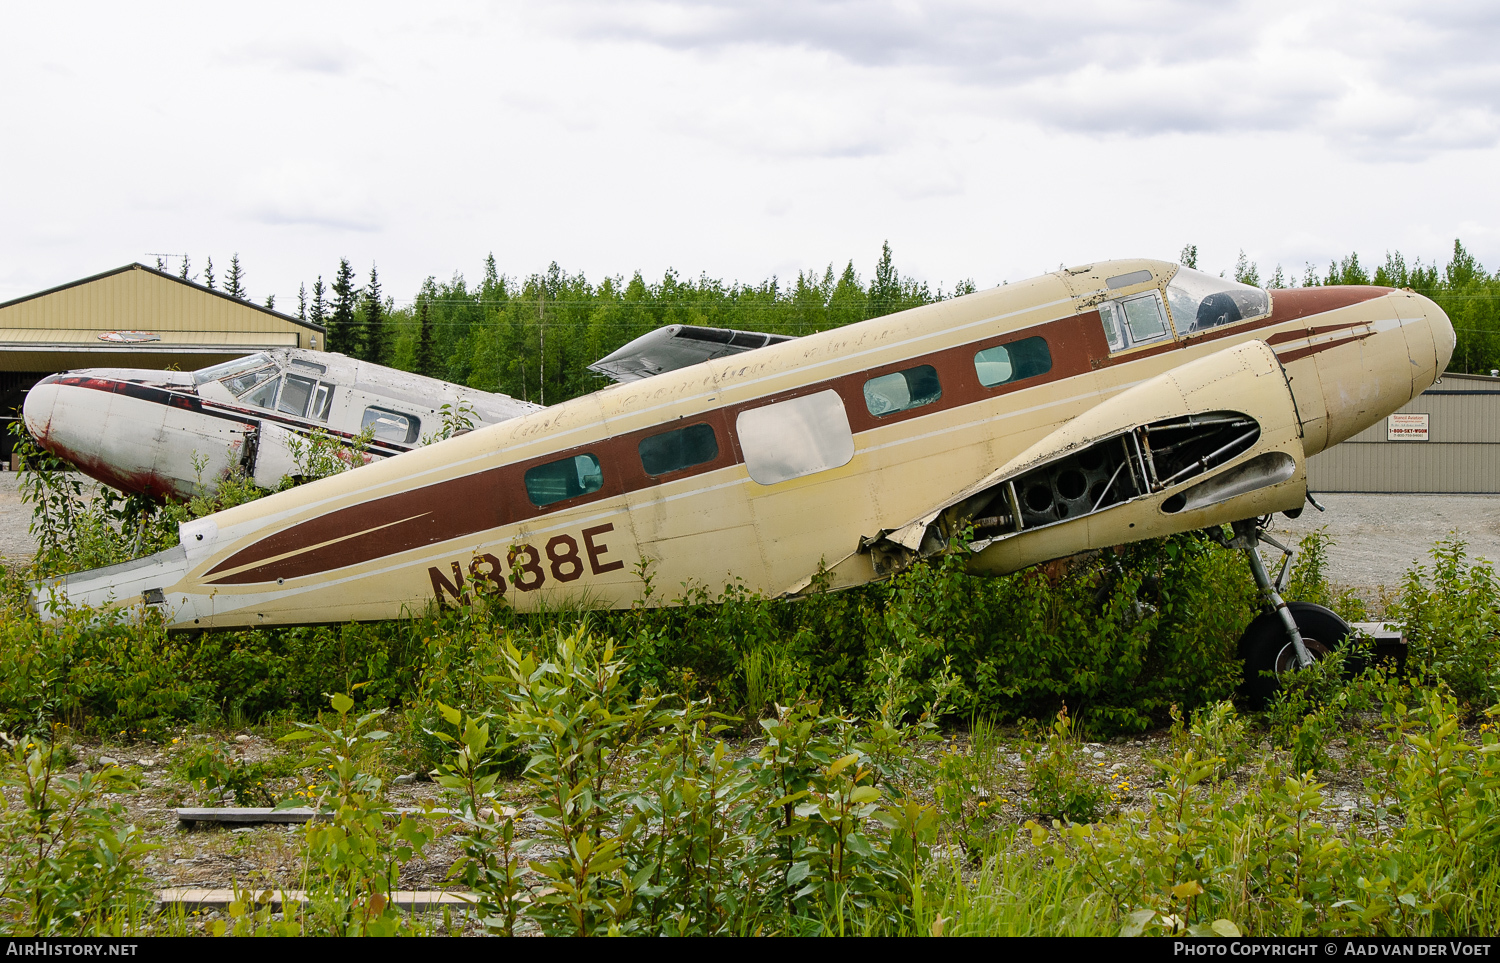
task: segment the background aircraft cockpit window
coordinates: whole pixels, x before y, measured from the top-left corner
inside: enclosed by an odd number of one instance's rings
[[[373,438],[398,443],[410,443],[417,440],[420,429],[420,420],[414,416],[377,407],[367,407],[363,415],[361,425],[361,432],[373,427]]]
[[[314,394],[312,405],[308,417],[320,421],[326,422],[330,413],[334,386],[327,383],[319,383]]]
[[[770,485],[846,465],[854,456],[854,442],[842,398],[836,390],[827,390],[744,411],[737,416],[736,428],[750,478],[761,485]]]
[[[242,397],[241,400],[258,407],[269,409],[274,407],[280,382],[280,378],[272,378]]]
[[[194,371],[193,376],[195,384],[203,384],[212,381],[225,379],[232,375],[250,371],[272,364],[271,358],[262,352]]]
[[[877,417],[913,409],[941,399],[941,388],[937,374],[933,366],[923,365],[917,367],[873,378],[865,382],[863,391],[869,413]]]
[[[237,397],[241,396],[262,383],[275,377],[280,371],[276,366],[270,365],[254,370],[245,371],[223,378],[222,382],[229,391]]]
[[[1043,374],[1051,370],[1052,361],[1047,343],[1042,337],[1033,337],[1006,344],[984,349],[976,353],[974,361],[976,372],[982,385],[986,387],[993,387]]]
[[[711,461],[718,457],[719,449],[714,430],[710,424],[697,424],[683,428],[650,436],[641,440],[638,449],[644,470],[650,476],[658,476]]]
[[[1179,332],[1186,335],[1264,315],[1270,311],[1270,299],[1267,292],[1259,288],[1183,267],[1178,269],[1166,288],[1169,308]]]
[[[1105,301],[1098,306],[1102,325],[1112,352],[1166,338],[1170,333],[1159,295],[1155,290],[1116,301]]]
[[[311,379],[289,374],[284,379],[284,383],[275,410],[299,417],[306,417],[308,404],[317,383]]]
[[[597,491],[602,487],[602,469],[598,460],[591,454],[582,454],[533,467],[524,473],[524,482],[528,495],[534,505],[539,508],[558,501]]]

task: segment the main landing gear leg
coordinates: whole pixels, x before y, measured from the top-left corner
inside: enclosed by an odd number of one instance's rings
[[[1220,535],[1221,544],[1244,551],[1267,609],[1250,623],[1239,641],[1239,653],[1245,664],[1245,676],[1239,692],[1252,709],[1264,708],[1278,689],[1280,676],[1306,667],[1330,654],[1344,644],[1350,635],[1350,626],[1334,612],[1320,605],[1298,601],[1286,602],[1280,595],[1292,551],[1265,533],[1263,520],[1248,520],[1234,523],[1234,539],[1226,540]],[[1283,562],[1276,578],[1272,579],[1256,549],[1264,541],[1283,552]]]
[[[1293,552],[1265,533],[1258,518],[1233,523],[1235,537],[1230,545],[1244,551],[1259,589],[1269,605],[1278,615],[1296,655],[1297,666],[1302,669],[1312,664],[1314,660],[1305,643],[1302,635],[1288,606],[1279,593],[1280,579],[1273,583],[1257,550],[1258,544],[1263,541],[1281,550],[1286,558],[1290,558]],[[1282,575],[1287,570],[1283,564]]]

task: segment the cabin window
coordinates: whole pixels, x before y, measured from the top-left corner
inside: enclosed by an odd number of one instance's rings
[[[311,407],[308,417],[319,421],[326,422],[330,413],[334,386],[326,383],[319,383],[315,390]]]
[[[843,401],[836,391],[828,390],[741,412],[737,419],[737,429],[748,472],[753,480],[762,485],[770,485],[845,465],[853,458],[854,443]]]
[[[317,383],[311,379],[289,374],[285,377],[276,408],[277,411],[293,415],[300,418],[306,416],[309,402]]]
[[[524,483],[531,502],[538,508],[570,498],[598,491],[602,486],[602,471],[599,461],[591,454],[582,454],[533,467],[524,473]]]
[[[1099,307],[1101,322],[1111,349],[1116,351],[1131,347],[1164,339],[1171,334],[1159,294],[1156,290],[1116,301],[1105,301]]]
[[[321,375],[326,373],[327,369],[325,365],[301,359],[292,359],[291,364],[300,367],[311,370]]]
[[[698,424],[641,439],[638,448],[643,468],[648,475],[657,476],[713,461],[720,452],[713,427],[707,424]]]
[[[416,441],[420,428],[420,420],[414,416],[376,407],[367,407],[363,415],[361,425],[361,432],[373,426],[373,437],[380,440],[402,444],[408,444]]]
[[[1026,379],[1047,373],[1052,367],[1050,350],[1045,339],[1040,337],[1033,337],[984,349],[976,353],[974,360],[977,376],[984,387],[993,387]]]
[[[1264,315],[1271,309],[1269,295],[1263,289],[1181,267],[1167,285],[1167,299],[1173,320],[1179,332],[1188,336],[1209,329]]]
[[[941,397],[941,389],[937,373],[932,366],[924,365],[902,371],[880,376],[866,381],[863,391],[869,413],[877,417],[909,410],[938,401]]]
[[[272,378],[240,398],[247,403],[262,408],[270,409],[274,407],[280,382],[280,378]]]

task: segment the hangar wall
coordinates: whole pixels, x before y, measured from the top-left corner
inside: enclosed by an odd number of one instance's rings
[[[273,347],[322,348],[325,328],[135,262],[121,267],[0,304],[0,464],[8,460],[12,445],[7,428],[31,386],[44,376],[63,371],[98,367],[193,370]]]
[[[1384,419],[1360,434],[1308,460],[1309,489],[1315,492],[1425,493],[1500,493],[1500,377],[1450,373],[1400,410],[1399,414],[1427,414],[1427,440],[1389,440],[1389,419]]]

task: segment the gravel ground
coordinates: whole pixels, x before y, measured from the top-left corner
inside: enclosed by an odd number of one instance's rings
[[[1427,554],[1437,540],[1455,532],[1468,543],[1470,555],[1500,564],[1500,495],[1328,494],[1315,496],[1327,510],[1321,514],[1308,505],[1297,520],[1277,515],[1271,532],[1283,542],[1324,527],[1331,539],[1328,576],[1332,581],[1354,588],[1371,601],[1378,601],[1383,589],[1396,590],[1405,572],[1414,564],[1431,562]],[[1266,552],[1268,563],[1275,551]]]
[[[36,543],[28,531],[31,516],[30,512],[20,499],[18,491],[17,474],[8,471],[0,471],[0,559],[9,562],[21,562],[29,560],[35,553]]]
[[[144,860],[147,875],[156,887],[252,888],[300,888],[307,883],[302,862],[300,828],[266,825],[233,829],[204,823],[190,828],[177,822],[176,806],[223,804],[183,778],[181,767],[193,749],[214,742],[245,761],[265,761],[286,751],[266,730],[233,733],[182,732],[173,740],[77,744],[73,773],[115,763],[136,774],[142,787],[111,797],[126,808],[129,821],[142,829],[147,841],[161,846]],[[998,833],[1034,817],[1027,804],[1029,782],[1022,755],[1029,743],[1009,732],[976,756],[966,733],[954,733],[921,752],[931,762],[946,752],[972,757],[968,767],[980,786],[966,808],[973,830]],[[1149,806],[1150,791],[1163,783],[1151,760],[1172,754],[1170,734],[1162,730],[1083,745],[1083,761],[1097,782],[1117,790],[1110,808],[1137,809]],[[1367,765],[1352,760],[1341,738],[1329,746],[1335,767],[1319,776],[1325,783],[1319,819],[1342,830],[1357,826],[1357,831],[1377,835],[1386,832],[1363,782],[1371,773]],[[447,875],[459,852],[453,821],[436,814],[429,825],[437,837],[422,856],[403,867],[399,888],[444,891],[457,888]],[[386,801],[391,808],[447,804],[443,791],[428,781],[392,787]],[[541,821],[527,813],[518,827],[519,838],[536,840],[526,859],[548,859],[558,853],[541,838]],[[499,786],[504,803],[526,811],[536,804],[528,786],[519,780],[508,780]],[[1246,787],[1260,757],[1269,754],[1286,763],[1283,754],[1269,749],[1261,733],[1251,760],[1234,776],[1236,785]],[[760,748],[760,742],[735,740],[730,745],[731,754],[752,755]],[[934,854],[961,852],[947,836]],[[273,786],[282,792],[299,782],[293,776]],[[540,886],[543,880],[533,871],[525,872],[527,883]],[[1029,837],[1019,832],[1013,844],[1024,848]],[[917,789],[924,802],[932,802],[927,792]],[[478,932],[471,920],[464,931]]]

